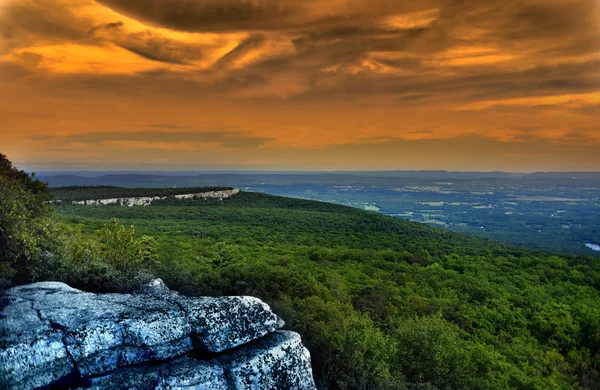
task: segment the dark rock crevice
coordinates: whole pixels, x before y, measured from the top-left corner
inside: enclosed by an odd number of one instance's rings
[[[67,346],[65,328],[59,324],[49,319],[43,318],[41,310],[35,307],[35,300],[30,298],[21,298],[30,302],[31,308],[35,313],[40,321],[41,322],[47,322],[51,329],[57,330],[60,333],[65,353],[70,359],[73,365],[73,370],[67,375],[70,377],[79,377],[81,376],[78,368],[78,364],[75,358],[71,354]]]
[[[67,336],[65,332],[65,328],[61,325],[55,322],[50,319],[44,319],[40,310],[35,307],[35,303],[32,299],[32,307],[37,313],[40,320],[44,321],[48,321],[51,328],[56,330],[60,332],[66,355],[69,357],[73,364],[73,368],[72,373],[68,376],[74,376],[81,377],[77,361],[74,357],[69,351],[68,344],[66,340]]]

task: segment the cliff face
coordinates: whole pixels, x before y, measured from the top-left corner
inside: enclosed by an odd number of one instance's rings
[[[104,205],[118,204],[122,206],[149,206],[154,201],[167,199],[167,196],[156,196],[152,197],[139,197],[117,198],[100,199],[92,200],[72,201],[72,204],[79,205],[97,206]],[[222,199],[231,197],[239,193],[240,189],[234,188],[235,189],[228,190],[210,191],[199,193],[175,195],[174,198],[179,199],[193,199],[197,198],[210,199],[208,198],[217,199]]]
[[[58,282],[43,282],[12,288],[0,300],[0,388],[27,389],[45,386],[102,389],[108,388],[163,389],[314,389],[309,353],[302,344],[298,333],[278,330],[284,323],[264,302],[252,297],[202,297],[188,298],[168,290],[160,280],[156,280],[138,294],[95,294],[83,292]]]

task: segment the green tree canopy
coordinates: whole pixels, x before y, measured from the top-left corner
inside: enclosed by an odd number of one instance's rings
[[[52,197],[46,184],[34,178],[34,174],[30,175],[25,172],[14,167],[4,154],[0,154],[0,287],[7,285],[9,280],[14,279],[18,281],[26,280],[30,275],[28,264],[38,260],[43,256],[43,247],[41,243],[46,225],[45,219],[50,213],[48,202]]]

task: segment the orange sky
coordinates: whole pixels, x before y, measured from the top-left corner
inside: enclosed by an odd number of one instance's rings
[[[0,0],[0,151],[20,166],[38,169],[89,169],[161,167],[328,170],[419,169],[530,171],[571,170],[600,170],[600,0],[434,0],[414,1],[382,0]]]

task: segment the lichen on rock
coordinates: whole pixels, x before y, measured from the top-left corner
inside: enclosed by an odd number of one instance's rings
[[[42,282],[9,289],[0,300],[0,384],[9,389],[26,389],[56,385],[86,388],[174,388],[245,388],[285,388],[314,389],[309,356],[297,333],[278,331],[284,324],[265,303],[255,297],[186,297],[171,291],[159,280],[155,280],[135,294],[94,294],[81,291],[57,282]],[[219,357],[210,357],[219,352]]]

